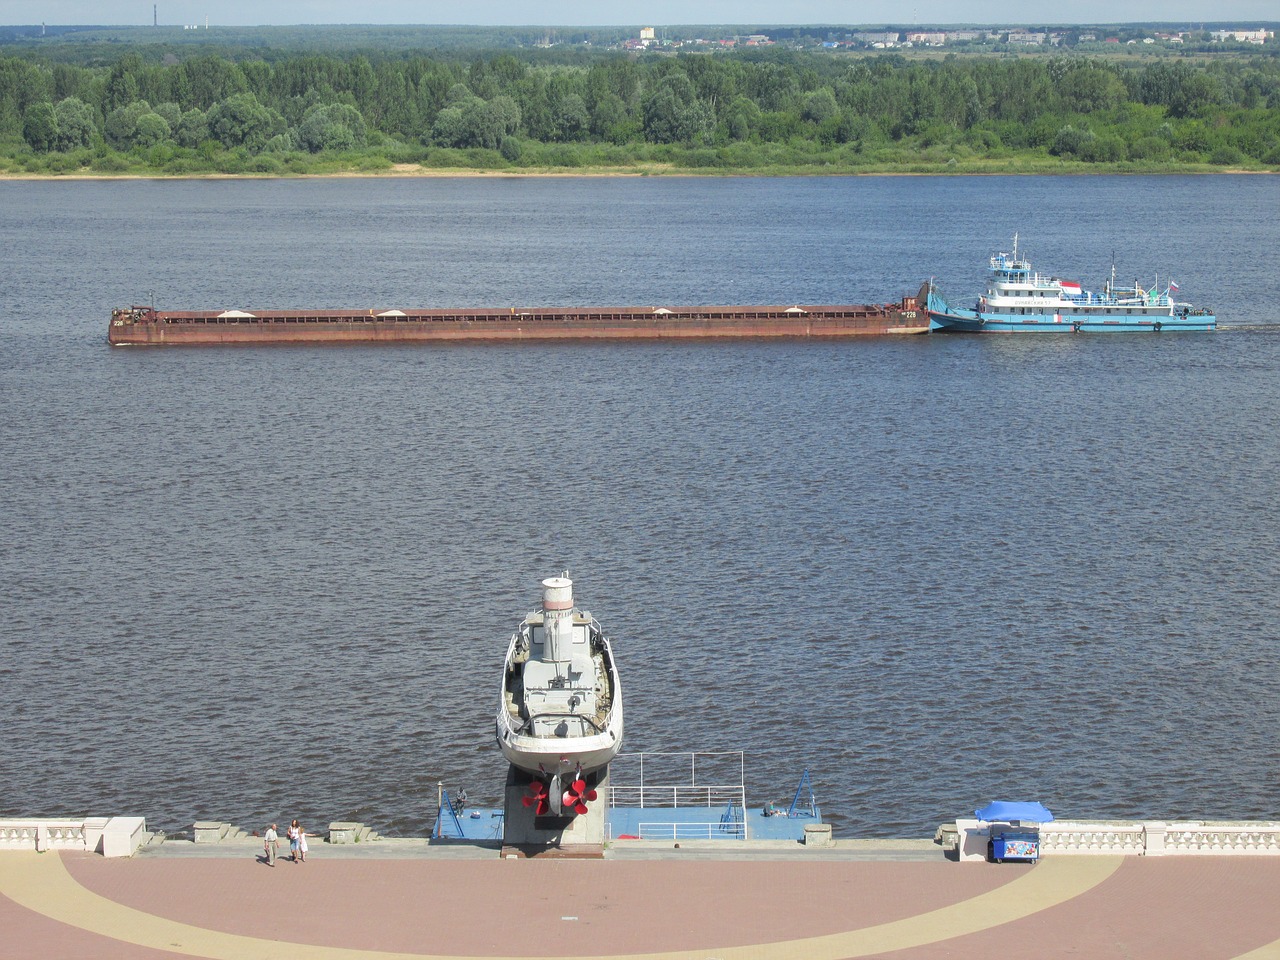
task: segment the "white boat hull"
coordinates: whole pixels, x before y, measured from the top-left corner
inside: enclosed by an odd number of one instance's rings
[[[585,774],[607,766],[621,748],[622,717],[619,710],[615,730],[611,729],[608,733],[585,738],[554,739],[515,735],[508,727],[504,737],[505,714],[499,716],[499,746],[504,756],[511,765],[537,776],[543,775],[572,774],[579,770]]]

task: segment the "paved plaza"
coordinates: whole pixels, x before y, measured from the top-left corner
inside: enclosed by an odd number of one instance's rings
[[[1280,858],[1239,856],[1132,857],[1060,856],[1032,864],[949,863],[936,847],[840,844],[830,851],[751,850],[731,854],[694,845],[619,846],[602,860],[505,859],[492,849],[373,844],[358,852],[316,843],[306,864],[261,862],[261,842],[201,851],[194,844],[169,844],[124,860],[77,853],[0,852],[0,960],[206,957],[224,960],[396,960],[467,957],[519,960],[829,960],[881,956],[914,960],[981,958],[1125,958],[1129,960],[1280,959]]]

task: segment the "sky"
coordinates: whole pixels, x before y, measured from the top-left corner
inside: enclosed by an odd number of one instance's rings
[[[631,0],[399,0],[0,0],[0,24],[151,24],[153,1],[161,24],[204,23],[207,16],[211,25],[380,24],[436,24],[569,26],[719,24],[855,24],[936,25],[956,23],[1001,24],[1115,23],[1145,21],[1200,23],[1204,21],[1272,22],[1280,19],[1280,4],[1273,0],[1025,0],[1018,4],[978,0]]]

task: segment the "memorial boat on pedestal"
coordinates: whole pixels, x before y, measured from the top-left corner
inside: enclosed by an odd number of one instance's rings
[[[570,816],[587,812],[587,804],[596,799],[595,775],[607,767],[622,745],[623,713],[620,683],[610,641],[589,612],[575,608],[571,580],[566,576],[543,580],[542,608],[527,615],[510,639],[505,659],[496,728],[497,743],[511,766],[531,776],[523,803],[538,815]]]

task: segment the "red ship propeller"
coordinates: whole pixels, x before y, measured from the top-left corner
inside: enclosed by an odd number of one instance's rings
[[[588,812],[587,801],[595,801],[598,795],[596,789],[588,789],[587,782],[580,777],[571,784],[570,788],[564,792],[562,799],[564,807],[571,808],[578,814],[584,814]]]
[[[535,815],[540,816],[545,815],[549,809],[547,784],[540,780],[534,779],[528,786],[526,795],[522,798],[522,802],[525,807],[536,807]]]

